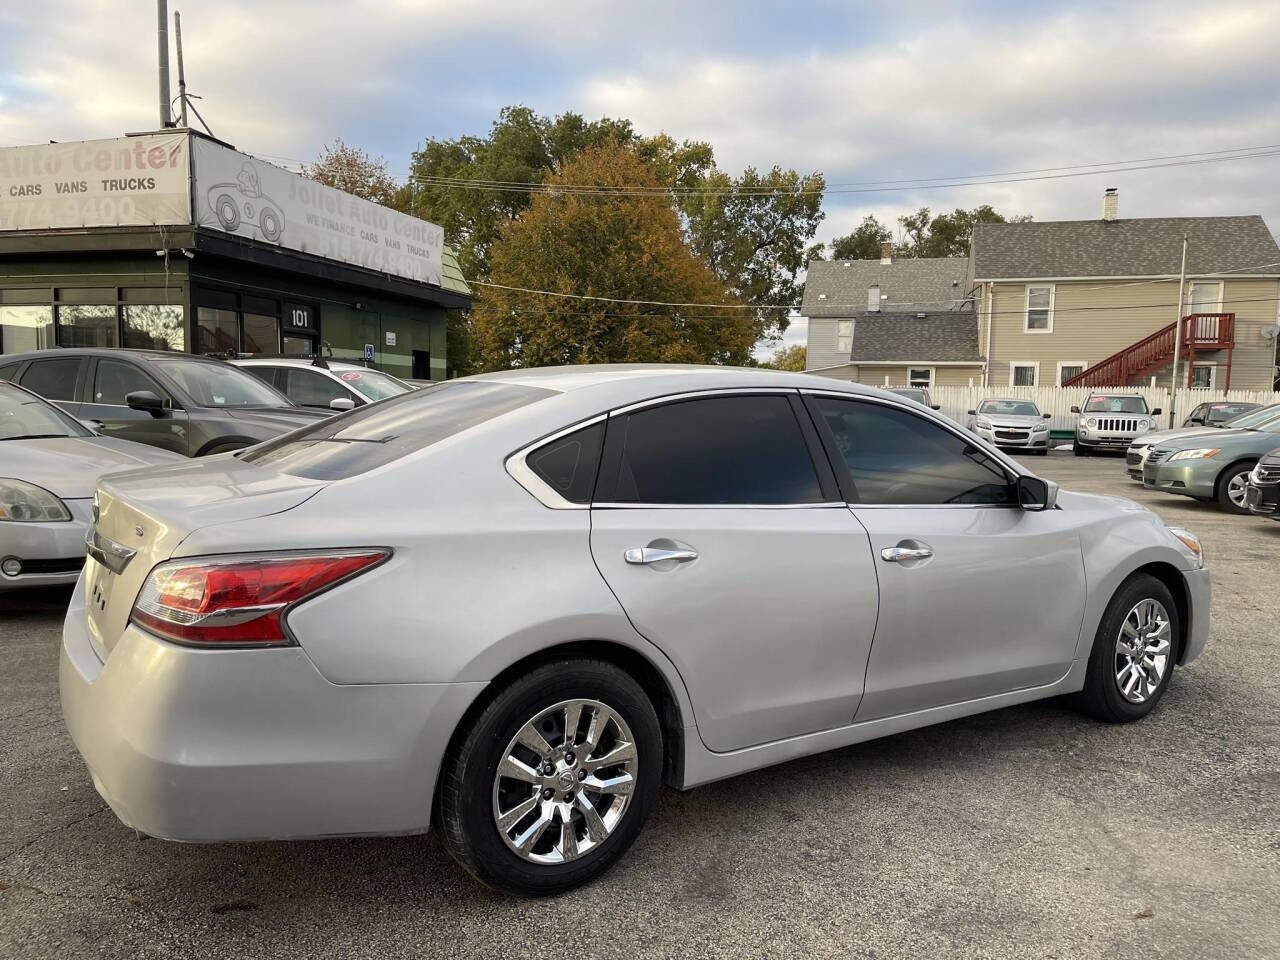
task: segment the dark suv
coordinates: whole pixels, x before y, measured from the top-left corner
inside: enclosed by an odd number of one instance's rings
[[[62,348],[0,356],[0,378],[15,382],[50,400],[103,435],[149,444],[190,456],[203,456],[242,448],[325,418],[325,413],[303,409],[265,383],[224,361],[176,352],[90,348]]]

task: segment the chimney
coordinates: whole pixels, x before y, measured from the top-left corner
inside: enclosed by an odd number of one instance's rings
[[[893,243],[890,241],[885,241],[881,243],[881,259],[880,261],[882,265],[888,265],[892,263]]]
[[[1116,187],[1105,188],[1103,204],[1102,220],[1106,222],[1115,222],[1118,218],[1118,191]]]

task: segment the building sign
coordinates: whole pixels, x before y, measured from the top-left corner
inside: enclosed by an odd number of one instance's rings
[[[196,224],[329,259],[411,280],[441,285],[443,228],[324,185],[207,140],[195,138]]]
[[[317,329],[313,309],[310,305],[289,302],[285,302],[283,306],[282,327],[285,335],[296,332],[315,333]]]
[[[189,182],[189,137],[186,131],[115,139],[26,146],[0,149],[0,231],[126,226],[185,225],[192,222]]]

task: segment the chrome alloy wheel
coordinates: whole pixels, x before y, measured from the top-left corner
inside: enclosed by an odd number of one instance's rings
[[[1247,488],[1250,471],[1246,470],[1230,477],[1227,486],[1227,495],[1230,500],[1237,508],[1245,509]]]
[[[509,848],[524,859],[537,864],[559,864],[579,858],[606,840],[627,812],[637,777],[638,761],[634,738],[624,719],[607,705],[593,700],[569,700],[552,705],[527,722],[510,741],[497,767],[493,790],[493,815],[498,831]]]
[[[1171,626],[1168,612],[1160,601],[1148,598],[1137,603],[1123,620],[1115,647],[1115,679],[1121,695],[1131,703],[1139,704],[1145,702],[1159,687],[1167,671],[1172,650],[1171,641]]]

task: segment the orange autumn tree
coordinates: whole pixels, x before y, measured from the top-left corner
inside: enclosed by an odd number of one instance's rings
[[[613,143],[586,149],[545,179],[551,191],[537,193],[525,213],[503,225],[490,253],[490,282],[498,285],[624,300],[698,304],[734,303],[715,273],[689,249],[678,212],[650,167],[627,146]],[[687,362],[734,364],[747,363],[765,322],[750,309],[707,306],[669,307],[556,297],[481,286],[470,318],[478,360],[483,369],[605,362]],[[644,195],[606,195],[554,189],[558,185],[586,185],[620,188],[650,188]]]

